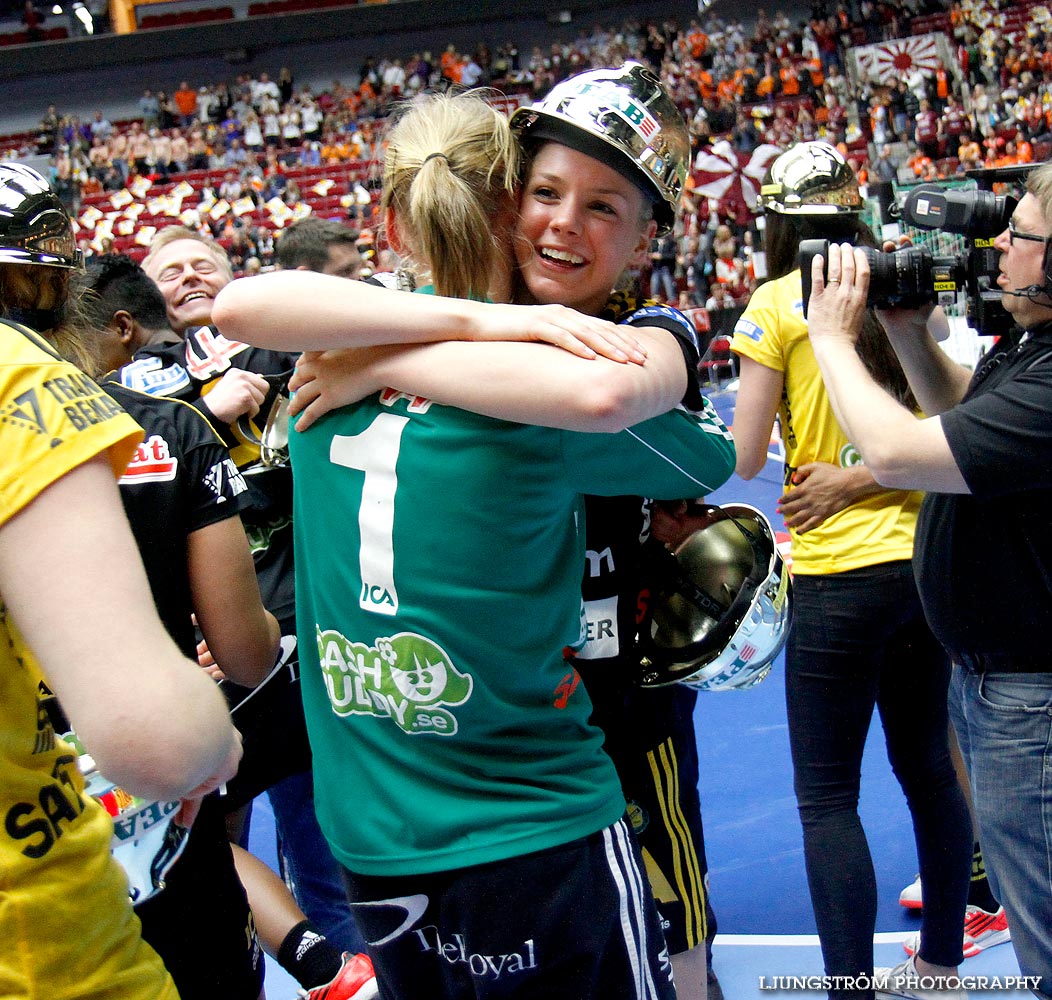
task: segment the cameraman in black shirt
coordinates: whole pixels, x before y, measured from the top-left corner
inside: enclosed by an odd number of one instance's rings
[[[878,482],[889,487],[927,490],[916,535],[916,575],[928,622],[954,660],[950,712],[970,774],[975,809],[992,889],[1006,910],[1020,967],[1038,996],[1052,997],[1052,786],[1045,775],[1052,752],[1052,659],[1043,642],[1052,625],[1052,262],[1052,164],[1029,173],[1025,194],[993,245],[1000,253],[998,279],[1004,306],[1023,332],[1001,338],[971,375],[940,350],[930,332],[938,317],[930,309],[885,311],[879,315],[926,417],[920,420],[879,388],[854,351],[869,286],[869,265],[860,250],[830,246],[827,278],[820,257],[813,261],[808,330],[835,413]]]

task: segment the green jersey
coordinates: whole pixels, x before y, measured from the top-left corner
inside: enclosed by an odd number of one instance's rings
[[[581,568],[585,554],[582,494],[642,494],[671,498],[702,495],[724,482],[735,465],[731,437],[710,406],[698,414],[679,409],[617,434],[586,434],[507,423],[388,390],[325,417],[308,431],[289,435],[295,486],[294,522],[303,696],[313,751],[318,818],[339,862],[360,875],[421,874],[495,861],[566,843],[600,830],[618,818],[625,808],[616,771],[602,749],[602,733],[589,723],[590,700],[563,651],[582,642]]]

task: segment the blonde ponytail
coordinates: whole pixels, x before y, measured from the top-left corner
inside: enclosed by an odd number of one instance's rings
[[[505,116],[485,102],[477,91],[453,95],[430,95],[408,104],[389,134],[385,157],[383,207],[395,215],[404,253],[411,265],[428,273],[438,295],[486,298],[497,257],[505,252],[500,232],[495,231],[495,221],[516,193],[520,153]]]

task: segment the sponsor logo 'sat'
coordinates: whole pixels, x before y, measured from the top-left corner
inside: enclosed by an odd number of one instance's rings
[[[174,481],[178,470],[178,459],[172,457],[168,442],[160,435],[154,434],[140,444],[120,480],[124,484],[151,482]]]
[[[56,759],[50,775],[53,780],[40,786],[36,800],[16,802],[8,810],[4,820],[4,831],[10,839],[19,843],[22,855],[35,860],[45,857],[62,835],[84,812],[85,802],[73,777],[77,769],[75,755],[61,754]]]
[[[458,729],[457,717],[447,709],[465,703],[471,695],[474,679],[456,668],[447,653],[430,639],[415,633],[400,633],[394,636],[377,638],[372,646],[351,641],[337,631],[316,628],[319,659],[332,709],[338,716],[367,715],[389,718],[407,734],[454,735]]]

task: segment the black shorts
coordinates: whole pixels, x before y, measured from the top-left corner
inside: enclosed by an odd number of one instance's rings
[[[675,996],[670,962],[652,897],[642,875],[639,851],[625,821],[566,845],[499,862],[420,876],[368,877],[345,872],[354,916],[363,934],[386,1000],[613,1000],[672,1000]]]
[[[710,946],[716,932],[716,921],[709,899],[704,836],[699,795],[699,762],[694,722],[697,691],[682,685],[645,689],[617,682],[601,668],[581,671],[595,708],[592,721],[605,731],[605,748],[616,766],[628,807],[628,817],[642,849],[646,871],[656,899],[670,953],[676,955],[705,942]]]
[[[142,923],[143,938],[158,952],[183,998],[222,997],[226,1000],[256,1000],[263,986],[265,966],[246,895],[236,871],[222,814],[214,795],[207,798],[191,830],[185,851],[167,875],[164,891],[134,909]]]
[[[231,711],[232,721],[242,735],[243,754],[236,777],[225,786],[221,799],[224,810],[230,812],[240,808],[284,778],[311,770],[312,760],[304,716],[300,686],[298,657],[295,650],[294,624],[282,622],[282,659],[270,676],[257,688],[251,690],[224,680],[222,687]]]

